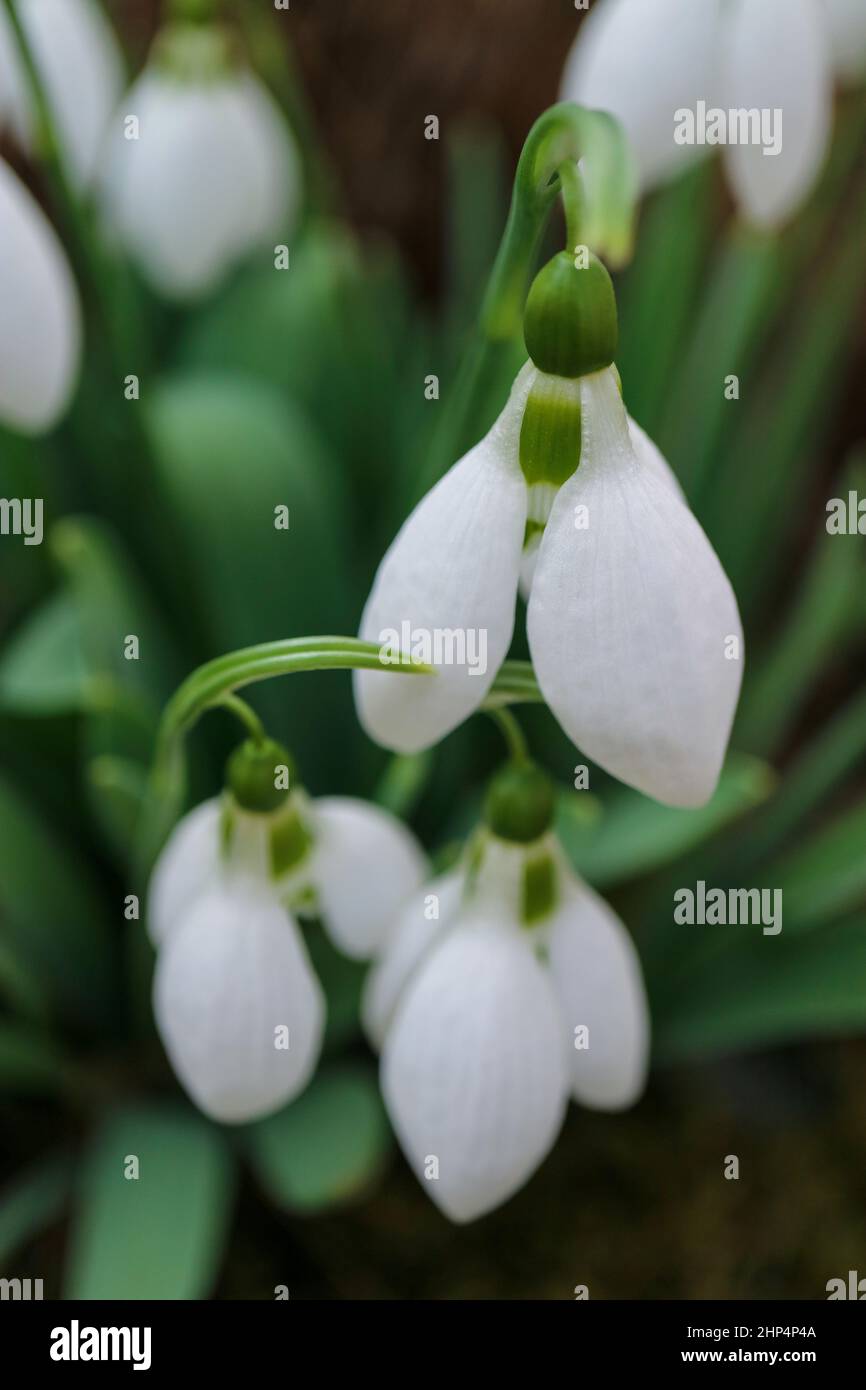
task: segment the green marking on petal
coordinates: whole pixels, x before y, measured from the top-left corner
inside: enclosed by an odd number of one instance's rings
[[[524,925],[533,926],[552,912],[556,901],[556,871],[554,861],[548,851],[534,857],[527,857],[523,875],[521,917]]]
[[[269,832],[269,857],[271,877],[278,879],[296,867],[306,856],[313,844],[313,838],[296,806],[291,803],[285,812],[281,815],[274,817]]]
[[[578,381],[539,373],[529,393],[521,426],[519,449],[520,465],[529,487],[546,485],[558,488],[575,472],[580,463],[581,445],[581,408],[580,385]]]

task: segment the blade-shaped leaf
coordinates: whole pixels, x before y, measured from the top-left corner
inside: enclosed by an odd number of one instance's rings
[[[115,946],[108,924],[104,905],[82,857],[64,845],[12,785],[0,777],[0,920],[4,934],[16,953],[50,989],[52,999],[77,1022],[96,1029],[112,1016],[116,1003],[112,986]]]
[[[90,693],[88,666],[84,657],[77,604],[70,594],[62,593],[52,597],[32,612],[7,642],[0,659],[0,707],[5,712],[48,716],[79,711],[87,707]]]
[[[117,1112],[106,1119],[91,1142],[83,1162],[66,1275],[65,1296],[71,1299],[187,1300],[205,1298],[213,1288],[230,1216],[234,1183],[231,1153],[221,1132],[192,1111],[142,1106]]]
[[[0,1090],[12,1094],[53,1094],[63,1087],[63,1058],[57,1047],[46,1034],[29,1025],[0,1019]]]
[[[866,919],[860,919],[802,937],[780,936],[755,940],[749,947],[706,960],[702,968],[684,977],[675,999],[654,1019],[656,1056],[662,1061],[752,1049],[791,1040],[864,1031],[866,1027]],[[740,928],[716,928],[708,930],[736,930]]]
[[[150,418],[162,483],[173,507],[197,587],[189,602],[197,603],[212,654],[268,640],[309,632],[354,631],[358,615],[347,584],[343,486],[335,464],[304,417],[269,384],[226,373],[189,373],[165,382],[152,399]],[[263,684],[253,698],[273,734],[301,750],[305,744],[317,749],[323,776],[332,775],[331,787],[345,782],[346,742],[355,737],[348,681],[307,676]],[[318,735],[326,722],[332,733],[325,746]]]
[[[46,1229],[56,1221],[65,1207],[72,1185],[73,1166],[68,1156],[58,1154],[36,1161],[17,1173],[0,1192],[0,1269],[5,1270],[9,1257],[35,1235]]]
[[[774,773],[764,762],[739,754],[731,754],[727,760],[715,794],[706,806],[696,809],[680,809],[660,805],[631,790],[617,791],[611,796],[600,819],[579,826],[566,808],[571,802],[559,801],[556,829],[573,866],[594,885],[605,886],[657,869],[708,839],[768,797],[774,784]]]
[[[289,1107],[247,1129],[250,1158],[266,1191],[279,1206],[308,1215],[358,1196],[380,1172],[391,1147],[390,1132],[373,1073],[362,1067],[334,1067],[319,1074],[302,1096]]]
[[[786,929],[813,928],[860,906],[866,898],[866,804],[862,803],[844,812],[812,836],[805,844],[801,844],[764,870],[763,875],[767,883],[782,889],[785,915]]]

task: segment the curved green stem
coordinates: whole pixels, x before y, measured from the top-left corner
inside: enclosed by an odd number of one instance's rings
[[[538,684],[531,663],[527,661],[514,660],[504,662],[497,675],[482,707],[486,711],[517,703],[544,703],[544,697]]]
[[[155,755],[137,835],[135,867],[142,885],[182,805],[185,787],[184,736],[206,710],[225,705],[240,715],[243,708],[257,722],[257,717],[234,692],[257,681],[291,673],[329,669],[370,669],[406,675],[436,677],[433,667],[407,660],[403,665],[384,662],[377,644],[340,636],[317,636],[308,638],[287,639],[246,648],[219,657],[197,669],[181,685],[165,707],[158,731]],[[504,662],[482,708],[498,712],[511,703],[543,700],[530,663],[521,661]]]
[[[377,669],[402,674],[434,676],[433,668],[417,663],[389,664],[382,661],[379,645],[351,638],[319,636],[271,642],[236,651],[202,665],[184,681],[166,705],[157,734],[156,750],[137,835],[134,865],[143,883],[167,834],[179,814],[183,800],[186,778],[183,742],[185,735],[205,711],[235,699],[235,691],[257,681],[290,673],[328,669]]]
[[[581,239],[585,209],[585,195],[580,171],[574,161],[566,161],[558,170],[559,179],[566,224],[567,249],[573,254],[578,246],[582,244]]]
[[[266,733],[263,723],[257,714],[246,702],[236,695],[228,695],[219,700],[219,706],[234,714],[243,725],[255,743],[261,744],[265,741]]]
[[[516,334],[520,329],[528,279],[535,252],[552,205],[563,189],[562,172],[584,162],[586,223],[583,233],[586,243],[616,264],[627,258],[631,250],[636,187],[632,161],[621,126],[606,113],[589,111],[572,103],[559,103],[541,115],[530,130],[518,163],[508,220],[481,310],[482,335],[493,341]]]
[[[518,163],[507,222],[482,303],[477,334],[468,345],[451,392],[449,409],[432,442],[428,464],[418,481],[419,496],[438,480],[445,468],[463,454],[492,422],[489,411],[498,385],[508,369],[513,371],[515,344],[520,341],[524,305],[531,272],[547,219],[557,197],[562,193],[566,206],[569,241],[575,244],[576,222],[579,218],[580,241],[604,256],[613,265],[623,264],[631,255],[636,197],[636,180],[632,158],[622,127],[607,113],[586,110],[572,103],[559,103],[542,114],[529,132]],[[579,210],[569,171],[581,179]]]
[[[504,738],[511,757],[515,762],[524,763],[529,761],[529,751],[527,742],[520,724],[511,712],[505,707],[500,705],[486,708],[484,712],[497,724]]]

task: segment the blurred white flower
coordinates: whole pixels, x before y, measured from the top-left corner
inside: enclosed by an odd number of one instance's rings
[[[123,60],[115,35],[96,0],[18,0],[19,18],[45,89],[68,170],[79,187],[93,182],[109,121],[123,88]],[[32,146],[34,119],[27,84],[8,17],[0,7],[0,124],[9,122],[25,149]]]
[[[509,401],[488,435],[449,471],[408,517],[379,567],[360,625],[360,637],[375,642],[407,621],[411,630],[486,631],[488,666],[483,677],[461,663],[438,664],[435,676],[396,680],[386,672],[355,671],[354,688],[359,717],[368,734],[385,746],[409,753],[435,743],[481,705],[510,646],[519,582],[528,590],[527,630],[533,665],[544,698],[573,742],[607,771],[651,796],[673,805],[700,805],[711,796],[719,775],[738,697],[742,665],[742,632],[734,594],[714,552],[659,451],[625,412],[612,368],[574,380],[544,375],[527,363],[515,382]],[[528,486],[520,465],[520,431],[530,390],[581,412],[579,465],[559,488],[547,483]]]
[[[635,1102],[644,1087],[649,1047],[649,1020],[640,964],[630,937],[612,910],[574,874],[551,834],[519,845],[484,831],[470,856],[470,865],[429,884],[405,905],[366,984],[362,1015],[372,1043],[382,1049],[381,1084],[389,1114],[406,1156],[431,1198],[455,1222],[471,1221],[503,1203],[526,1182],[554,1145],[570,1096],[593,1109],[619,1110]]]
[[[147,929],[159,953],[153,991],[155,1014],[163,1042],[177,1074],[197,1104],[215,1119],[231,1123],[253,1119],[289,1101],[307,1084],[320,1052],[325,1002],[295,917],[318,914],[337,947],[352,957],[368,956],[376,950],[401,903],[421,882],[427,863],[416,841],[403,824],[384,810],[359,800],[335,797],[310,801],[295,791],[275,813],[244,812],[230,796],[205,802],[181,820],[162,851],[150,883]]]
[[[190,64],[175,65],[163,45],[130,91],[117,115],[104,189],[108,221],[158,291],[170,297],[191,297],[209,292],[241,257],[290,230],[299,202],[299,161],[293,137],[268,91],[252,72],[231,66],[208,50],[206,60],[216,65],[213,71]],[[192,35],[195,43],[207,42],[207,34]],[[127,124],[134,115],[138,128]]]
[[[861,0],[666,0],[597,0],[581,27],[565,65],[561,97],[611,112],[622,121],[636,155],[642,186],[646,190],[683,170],[690,161],[712,152],[713,146],[675,142],[676,113],[705,102],[707,108],[782,111],[781,149],[765,155],[761,143],[727,143],[722,150],[733,192],[746,218],[761,226],[776,227],[792,215],[810,192],[826,153],[831,123],[834,68],[846,81],[866,74],[866,7]]]
[[[51,427],[64,411],[75,382],[80,360],[82,331],[80,306],[76,286],[60,241],[34,198],[12,170],[0,159],[0,389],[0,420],[22,432],[41,432]]]
[[[854,85],[862,81],[866,75],[866,7],[861,0],[822,0],[827,15],[828,29],[833,64],[837,75],[842,82]]]

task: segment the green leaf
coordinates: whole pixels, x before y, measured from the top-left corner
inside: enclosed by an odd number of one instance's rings
[[[763,877],[768,884],[782,889],[786,929],[813,927],[846,913],[866,901],[866,801],[846,811],[816,833],[805,844],[801,844],[764,870]]]
[[[388,444],[393,417],[404,407],[406,392],[394,388],[407,359],[416,360],[415,324],[408,321],[405,286],[399,264],[384,251],[362,257],[358,245],[346,229],[335,224],[317,223],[292,248],[290,270],[276,273],[271,265],[241,274],[221,297],[194,318],[180,346],[181,367],[237,380],[257,378],[262,384],[272,384],[312,422],[350,474],[385,482],[392,454]],[[425,405],[420,389],[416,397],[420,411]],[[376,520],[371,515],[365,523],[371,529]]]
[[[404,818],[409,817],[422,796],[432,771],[433,761],[432,749],[413,754],[393,756],[389,761],[374,793],[374,800],[397,816]]]
[[[12,948],[10,942],[0,935],[0,996],[5,998],[11,1009],[24,1016],[44,1022],[50,1013],[47,993],[38,976],[27,962],[19,958]]]
[[[743,851],[750,863],[760,861],[776,850],[801,822],[818,809],[859,765],[866,754],[866,690],[852,698],[821,727],[790,764],[777,791],[754,828]]]
[[[344,490],[334,462],[302,415],[270,385],[223,372],[196,373],[170,379],[154,393],[149,414],[164,491],[171,501],[197,587],[188,599],[197,605],[212,654],[306,632],[353,631],[357,621],[357,600],[350,594],[345,565]],[[255,702],[272,735],[299,749],[306,745],[319,750],[317,763],[323,777],[332,776],[331,786],[344,781],[348,742],[355,738],[349,683],[326,676],[273,682],[256,693]],[[276,528],[278,507],[289,508],[288,529]],[[319,731],[327,723],[332,735],[323,746]]]
[[[313,921],[306,926],[305,938],[314,970],[324,989],[327,999],[327,1013],[325,1033],[325,1051],[332,1054],[360,1037],[360,1000],[366,969],[363,963],[351,959],[336,949],[319,921]]]
[[[822,530],[808,570],[782,629],[756,673],[747,676],[734,736],[740,745],[767,756],[784,743],[813,685],[821,678],[839,648],[843,648],[861,625],[866,573],[861,536],[831,535]],[[841,495],[847,497],[849,484],[854,486],[854,474],[844,478]]]
[[[55,1045],[46,1035],[27,1025],[0,1020],[0,1090],[14,1094],[51,1094],[61,1089],[63,1082],[63,1059]]]
[[[724,389],[726,377],[745,373],[766,333],[767,312],[773,298],[779,272],[780,250],[777,239],[736,226],[721,243],[710,281],[680,367],[672,379],[673,389],[667,393],[665,417],[659,443],[691,499],[699,499],[722,437],[737,406],[726,399]]]
[[[736,417],[724,463],[716,468],[701,516],[738,597],[748,596],[752,605],[762,599],[778,575],[777,558],[799,523],[812,491],[815,462],[829,436],[828,424],[846,384],[846,372],[853,364],[852,348],[861,322],[862,247],[866,222],[866,190],[859,189],[841,221],[838,240],[825,246],[797,290],[794,313],[776,352],[766,355],[759,374],[752,377],[744,412]]]
[[[347,1066],[320,1072],[303,1095],[288,1108],[248,1128],[247,1136],[251,1160],[263,1186],[276,1204],[290,1211],[311,1214],[359,1196],[381,1171],[391,1146],[390,1132],[373,1072],[360,1066]]]
[[[83,654],[81,632],[77,606],[72,595],[62,593],[49,599],[28,616],[6,644],[0,663],[0,708],[7,713],[52,716],[86,709],[89,697],[88,667]]]
[[[112,845],[119,860],[128,862],[144,800],[147,776],[144,766],[133,760],[104,755],[89,759],[85,768],[86,790],[91,809],[102,830],[104,838]]]
[[[84,1158],[65,1281],[66,1299],[191,1300],[205,1298],[213,1289],[230,1217],[234,1185],[231,1154],[221,1132],[193,1112],[170,1107],[142,1106],[115,1112],[102,1123]],[[138,1159],[138,1178],[126,1177],[131,1157]]]
[[[0,1268],[6,1266],[10,1256],[35,1236],[53,1224],[60,1216],[67,1202],[71,1188],[73,1167],[67,1155],[53,1155],[37,1161],[17,1173],[0,1193]]]
[[[800,1039],[862,1031],[866,1028],[866,919],[862,918],[803,937],[759,937],[747,947],[705,959],[700,969],[685,976],[665,1013],[655,1017],[655,1055],[661,1061],[739,1051]],[[707,928],[716,932],[740,928]]]
[[[505,180],[507,153],[501,132],[497,129],[477,124],[452,127],[450,121],[446,147],[448,196],[446,206],[448,210],[448,316],[452,332],[463,334],[471,328],[480,306],[485,284],[496,255],[502,228],[508,209],[508,192]]]
[[[606,804],[604,814],[596,821],[580,826],[564,807],[574,803],[559,801],[556,830],[575,869],[600,888],[657,869],[704,842],[768,797],[774,784],[774,773],[765,763],[745,755],[731,754],[726,762],[716,792],[707,805],[693,810],[662,806],[630,790],[617,790]]]
[[[51,530],[50,546],[64,573],[77,606],[81,636],[87,667],[110,692],[112,686],[122,688],[137,696],[141,702],[161,703],[171,692],[183,674],[176,654],[172,649],[163,622],[142,581],[126,556],[124,545],[106,525],[89,517],[64,518]],[[138,638],[139,658],[127,658],[124,641],[132,635]]]
[[[715,216],[716,173],[710,161],[705,161],[655,194],[642,214],[635,257],[616,289],[620,308],[620,344],[616,358],[629,411],[654,438],[664,406],[678,377],[680,360],[703,277]]]
[[[57,1005],[77,1023],[97,1030],[113,1016],[116,1006],[113,974],[115,947],[101,898],[81,856],[65,846],[11,784],[0,777],[0,924],[10,946],[48,988]]]

